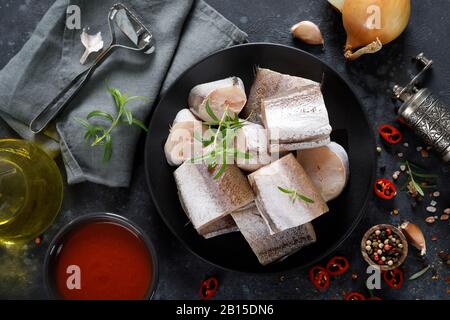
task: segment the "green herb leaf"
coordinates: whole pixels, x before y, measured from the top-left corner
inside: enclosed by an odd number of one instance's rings
[[[133,124],[133,117],[132,112],[125,108],[123,110],[127,120],[128,124],[131,125]]]
[[[91,126],[91,124],[87,121],[81,118],[76,117],[75,120],[76,121],[86,128],[89,129]]]
[[[125,116],[126,122],[130,125],[134,125],[139,127],[145,131],[147,131],[146,125],[139,120],[134,118],[132,112],[124,107],[128,103],[134,100],[148,100],[144,97],[140,96],[129,97],[128,93],[121,94],[120,89],[109,87],[107,84],[107,90],[113,98],[117,109],[117,115],[115,116],[101,110],[94,110],[87,115],[86,120],[78,118],[74,119],[87,129],[83,136],[86,141],[93,140],[90,143],[92,147],[102,145],[104,149],[103,158],[104,162],[110,160],[112,153],[112,137],[111,132],[120,124],[124,123],[124,119],[121,118]],[[111,122],[110,126],[106,128],[91,124],[88,120],[95,117],[103,118]]]
[[[290,195],[292,203],[296,203],[294,202],[298,199],[306,203],[314,203],[314,201],[308,197],[299,193],[295,190],[292,190],[278,186],[278,190],[286,194]]]
[[[303,201],[307,203],[313,203],[315,202],[311,199],[303,195],[298,194],[298,197]]]
[[[110,135],[108,134],[105,139],[104,148],[103,161],[105,162],[109,161],[112,155],[112,139]]]
[[[424,196],[424,192],[422,188],[416,181],[412,180],[411,181],[412,183],[417,192],[422,196]]]
[[[98,110],[96,110],[89,113],[86,118],[89,120],[90,119],[94,117],[100,117],[108,120],[112,122],[114,121],[114,119],[112,115],[106,112]]]
[[[225,162],[224,165],[223,163],[216,174],[213,179],[215,180],[219,178],[225,171],[227,167],[227,165]]]
[[[281,187],[279,186],[278,185],[278,190],[284,193],[288,194],[292,194],[292,191],[289,190]]]
[[[210,106],[209,100],[207,100],[205,104],[205,109],[208,114],[214,121],[218,122],[220,121],[216,115],[215,115]]]
[[[412,275],[409,279],[410,281],[413,280],[414,280],[424,275],[431,267],[429,264],[428,266],[416,273]]]
[[[132,123],[137,126],[139,127],[146,132],[148,132],[148,130],[144,123],[140,120],[133,117]]]

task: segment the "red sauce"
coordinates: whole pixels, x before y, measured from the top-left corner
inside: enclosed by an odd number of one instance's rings
[[[61,246],[56,261],[56,287],[62,299],[83,299],[96,300],[100,299],[111,300],[121,299],[126,300],[145,299],[152,281],[152,259],[144,241],[132,231],[125,227],[113,222],[103,222],[99,221],[82,225],[71,232],[66,238]],[[67,270],[71,266],[78,266],[80,275],[78,283],[82,288],[73,288],[74,273]],[[68,281],[72,284],[72,289],[68,289]]]

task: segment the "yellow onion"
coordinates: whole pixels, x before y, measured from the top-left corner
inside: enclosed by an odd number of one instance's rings
[[[410,12],[410,0],[328,0],[334,7],[342,12],[343,18],[343,22],[347,35],[347,39],[344,56],[349,60],[355,60],[364,54],[377,52],[381,50],[382,46],[396,39],[404,30],[409,22]]]

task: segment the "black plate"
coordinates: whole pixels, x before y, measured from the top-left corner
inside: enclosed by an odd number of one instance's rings
[[[153,200],[160,215],[167,225],[188,249],[205,260],[222,268],[247,272],[279,272],[311,265],[331,253],[348,237],[362,217],[370,192],[376,161],[374,137],[370,126],[359,101],[348,85],[335,71],[315,57],[298,49],[279,45],[261,43],[236,46],[216,53],[206,58],[185,72],[168,91],[157,107],[152,118],[146,143],[145,157],[147,180]],[[323,91],[331,124],[334,130],[332,138],[343,145],[349,154],[351,174],[349,184],[341,196],[329,203],[331,211],[313,222],[318,238],[317,242],[282,261],[265,267],[260,265],[242,235],[238,233],[221,236],[207,240],[198,235],[191,225],[186,225],[188,220],[180,205],[173,175],[174,169],[167,164],[163,148],[169,132],[169,128],[179,110],[186,107],[189,92],[195,85],[237,75],[242,79],[248,92],[254,79],[254,66],[259,66],[283,73],[308,78],[319,82],[323,81]]]

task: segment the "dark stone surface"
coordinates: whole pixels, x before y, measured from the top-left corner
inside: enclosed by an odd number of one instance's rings
[[[360,239],[367,229],[376,223],[389,223],[396,224],[405,219],[415,222],[424,230],[428,246],[427,262],[432,265],[432,270],[416,281],[407,281],[400,290],[384,289],[374,294],[385,299],[448,299],[448,287],[443,279],[449,276],[448,268],[437,256],[437,252],[449,250],[448,222],[437,221],[432,227],[425,224],[424,219],[429,215],[424,208],[431,200],[427,200],[415,210],[411,210],[409,197],[403,192],[390,204],[375,199],[371,200],[366,215],[356,230],[336,253],[346,255],[351,260],[351,271],[342,277],[332,281],[328,292],[320,293],[314,289],[309,281],[306,270],[293,271],[285,274],[257,275],[228,272],[215,268],[188,252],[165,226],[154,209],[147,191],[144,174],[143,152],[144,140],[139,145],[132,186],[128,189],[112,189],[88,183],[65,187],[65,196],[63,208],[56,222],[45,234],[43,243],[39,246],[31,243],[24,249],[0,249],[0,298],[46,298],[41,276],[43,256],[50,241],[60,227],[75,217],[91,212],[110,211],[129,217],[147,231],[159,252],[160,280],[156,299],[197,299],[199,285],[202,279],[213,274],[218,275],[221,285],[217,298],[229,299],[342,299],[342,292],[354,290],[368,294],[365,284],[365,265],[359,252]],[[364,57],[354,63],[345,63],[341,50],[345,42],[345,32],[342,26],[340,14],[331,9],[325,1],[303,0],[268,0],[236,1],[209,0],[210,4],[248,33],[252,42],[265,41],[295,46],[311,53],[333,66],[352,86],[361,99],[374,128],[381,123],[395,121],[394,109],[390,97],[390,89],[397,82],[403,84],[416,70],[409,57],[423,51],[436,61],[434,70],[427,79],[426,85],[446,102],[450,104],[450,62],[448,37],[450,2],[426,0],[413,2],[411,22],[406,32],[392,44],[386,46],[381,53]],[[4,66],[23,45],[39,20],[54,0],[0,0],[0,67]],[[421,143],[405,129],[405,141],[409,142],[409,148],[398,146],[383,152],[379,160],[379,168],[386,167],[386,175],[391,175],[398,166],[397,152],[403,152],[406,157],[421,163],[439,176],[438,215],[450,204],[449,167],[443,164],[433,155],[423,160],[414,149]],[[325,37],[325,48],[307,46],[291,39],[289,27],[300,20],[311,20],[319,25]],[[423,267],[423,262],[418,258],[415,250],[411,249],[405,265],[406,278]],[[4,123],[0,121],[0,137],[7,137],[15,135]],[[400,210],[400,216],[392,216],[388,213],[394,207]],[[351,280],[351,272],[358,274],[358,280]],[[431,278],[433,274],[440,276],[436,281]],[[431,241],[431,235],[437,236],[437,241]]]

